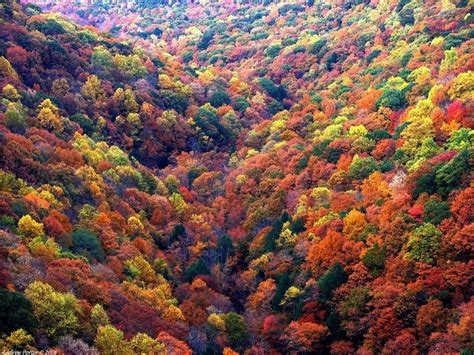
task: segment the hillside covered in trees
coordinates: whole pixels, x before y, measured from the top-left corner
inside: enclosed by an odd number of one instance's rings
[[[59,354],[467,354],[474,354],[474,106],[473,3],[466,0],[322,0],[294,2],[241,2],[85,1],[22,1],[0,1],[0,351],[54,350]]]

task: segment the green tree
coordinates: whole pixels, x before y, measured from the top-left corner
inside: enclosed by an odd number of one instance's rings
[[[355,156],[349,168],[349,172],[351,177],[355,179],[364,179],[371,175],[374,171],[378,170],[378,165],[374,158],[370,157],[364,158],[360,158],[357,156]]]
[[[92,308],[91,313],[91,319],[93,326],[94,324],[95,329],[98,329],[100,326],[104,326],[109,324],[110,323],[109,318],[106,312],[102,306],[103,305],[97,304]]]
[[[318,280],[317,284],[319,288],[320,292],[320,299],[323,301],[328,301],[332,296],[333,291],[340,286],[347,280],[347,276],[342,266],[338,261]]]
[[[209,101],[212,106],[216,108],[220,107],[224,105],[227,105],[231,103],[231,100],[229,96],[225,91],[219,90],[212,94]]]
[[[285,294],[289,287],[291,283],[290,277],[287,272],[283,272],[275,277],[276,283],[277,288],[276,286],[275,294],[271,301],[272,308],[275,312],[281,310],[281,308],[280,304],[283,299]]]
[[[5,113],[5,119],[4,121],[7,128],[14,133],[20,134],[24,134],[27,124],[25,116],[18,108],[16,104],[9,104],[6,112]]]
[[[386,89],[376,102],[376,108],[378,109],[383,106],[383,107],[387,107],[394,111],[397,111],[406,106],[406,101],[405,96],[403,91],[395,89]]]
[[[260,78],[259,81],[260,86],[272,97],[277,100],[280,101],[287,97],[287,93],[285,88],[281,85],[276,85],[271,79],[265,78]]]
[[[413,25],[415,21],[413,9],[409,8],[404,8],[399,14],[400,23],[402,26],[409,25]]]
[[[349,294],[341,304],[339,308],[339,312],[341,316],[344,320],[349,320],[355,316],[359,316],[367,309],[367,304],[370,300],[369,287],[365,286],[359,286],[352,289]]]
[[[266,48],[265,53],[266,56],[271,58],[275,58],[281,52],[282,48],[283,47],[279,44],[273,44],[275,45],[270,45],[270,46]]]
[[[435,200],[430,200],[425,203],[424,208],[424,222],[429,223],[436,225],[440,223],[445,219],[451,217],[450,207],[447,202],[439,202]]]
[[[32,303],[21,293],[10,291],[4,289],[0,289],[0,333],[8,334],[17,329],[21,328],[30,333],[34,332],[37,325],[37,321],[33,311]]]
[[[325,39],[320,39],[318,40],[310,46],[309,53],[315,55],[319,55],[322,49],[326,47],[327,43],[327,40]]]
[[[101,66],[107,68],[111,68],[113,64],[113,57],[111,53],[104,47],[102,46],[98,46],[100,47],[95,47],[93,53],[91,57],[91,61],[92,65],[97,66]]]
[[[71,121],[75,122],[80,125],[86,135],[87,133],[88,137],[93,135],[95,131],[95,125],[93,121],[86,115],[79,113],[72,115],[70,118]]]
[[[273,224],[272,225],[271,230],[265,235],[264,242],[264,248],[263,252],[270,252],[275,250],[276,248],[276,241],[280,235],[284,223],[290,220],[290,218],[289,214],[285,211],[286,212],[283,212],[279,219],[275,220]]]
[[[132,54],[127,56],[119,54],[116,54],[113,59],[114,64],[120,72],[130,77],[137,78],[141,78],[145,77],[147,73],[147,69],[143,64],[140,58],[137,54]]]
[[[224,235],[218,237],[217,244],[217,250],[220,262],[224,264],[228,256],[234,254],[234,247],[232,241],[232,240],[228,235],[224,234]]]
[[[431,223],[425,223],[414,230],[407,243],[407,250],[406,257],[429,264],[433,264],[437,258],[441,240],[442,233]]]
[[[202,275],[207,275],[211,272],[210,271],[208,267],[202,258],[200,258],[189,266],[185,273],[185,279],[189,282],[193,280],[195,276]]]
[[[222,125],[218,117],[215,109],[208,104],[200,107],[194,119],[195,122],[204,135],[212,139],[215,145],[226,144],[228,145],[232,137],[232,132]]]
[[[378,244],[376,243],[363,255],[362,260],[363,264],[368,268],[371,275],[374,276],[379,276],[384,268],[386,257],[386,251],[385,247],[380,248]]]
[[[223,316],[227,337],[231,346],[235,349],[240,349],[244,348],[248,341],[249,336],[248,332],[247,327],[242,317],[238,314],[234,312],[230,312]]]
[[[180,93],[177,93],[171,90],[163,89],[159,91],[159,93],[162,105],[165,109],[173,109],[179,113],[184,114],[188,107],[189,103],[188,97]]]
[[[464,127],[452,132],[451,135],[446,144],[447,148],[455,150],[462,150],[463,148],[467,148],[474,145],[474,130]]]
[[[182,54],[182,59],[184,63],[188,63],[192,60],[194,55],[194,51],[190,50],[187,51]]]
[[[250,103],[243,97],[238,97],[235,101],[234,106],[235,110],[239,111],[240,112],[244,112],[249,106],[250,108]]]
[[[214,30],[210,29],[209,29],[205,31],[200,41],[197,46],[199,50],[203,50],[207,49],[213,39],[215,34]]]
[[[436,191],[435,174],[436,173],[432,172],[422,176],[416,181],[414,190],[413,191],[413,199],[417,199],[420,194],[423,193],[433,194]]]
[[[83,255],[90,259],[94,258],[98,261],[103,261],[105,258],[105,254],[103,249],[96,235],[86,229],[81,228],[74,231],[72,235],[73,244],[72,245],[71,250],[75,253]]]
[[[459,153],[450,161],[441,167],[436,171],[436,175],[435,179],[438,191],[441,195],[445,197],[452,191],[460,187],[461,180],[463,176],[466,172],[470,171],[470,155],[468,149],[464,149]]]

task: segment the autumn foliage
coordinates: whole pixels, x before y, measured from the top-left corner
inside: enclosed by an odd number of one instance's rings
[[[471,2],[463,1],[408,1],[184,2],[145,1],[109,2],[32,1],[39,5],[7,0],[0,7],[0,352],[54,350],[61,354],[395,354],[471,354],[474,347],[473,293],[474,267],[473,105],[474,75]]]

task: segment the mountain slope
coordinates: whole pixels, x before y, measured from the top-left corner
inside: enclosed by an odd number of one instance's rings
[[[0,293],[0,346],[2,350],[55,349],[70,353],[234,353],[325,353],[468,352],[472,349],[473,201],[473,101],[472,10],[467,2],[316,2],[312,4],[202,4],[165,6],[142,2],[97,5],[60,2],[38,6],[7,1],[0,7],[0,87],[2,91],[0,122]]]

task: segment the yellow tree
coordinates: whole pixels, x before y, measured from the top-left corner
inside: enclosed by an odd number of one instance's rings
[[[6,98],[11,101],[16,101],[20,99],[21,97],[14,85],[8,84],[4,86],[2,90],[2,95]]]
[[[165,348],[164,344],[159,342],[155,339],[152,338],[146,334],[142,333],[137,333],[130,341],[130,349],[133,354],[165,354]]]
[[[105,90],[102,88],[100,79],[96,76],[92,75],[88,77],[86,81],[83,85],[81,89],[81,92],[83,96],[95,103],[99,102],[105,99]]]
[[[239,353],[233,350],[232,349],[232,348],[227,347],[223,349],[223,353],[221,354],[226,355],[238,355]]]
[[[416,107],[409,111],[407,121],[409,123],[400,136],[404,139],[403,150],[409,157],[413,157],[426,139],[435,137],[433,123],[431,115],[435,107],[430,99],[424,99],[426,100],[421,100],[417,103]]]
[[[135,217],[136,216],[132,216],[128,218],[127,223],[127,227],[128,231],[132,234],[136,234],[141,233],[144,231],[144,227],[142,223],[139,218]]]
[[[91,320],[93,325],[95,329],[97,329],[101,326],[104,326],[109,324],[110,323],[109,318],[106,312],[102,306],[103,305],[97,304],[92,308],[91,313]]]
[[[10,62],[4,57],[0,55],[0,77],[3,78],[12,78],[17,80],[20,78],[19,77],[15,70],[12,66]]]
[[[123,332],[117,329],[111,325],[106,325],[104,326],[100,326],[98,329],[95,340],[95,345],[101,354],[108,355],[127,355],[132,353],[129,345],[127,341],[125,340]]]
[[[28,239],[32,239],[36,237],[40,237],[44,236],[44,231],[43,224],[35,221],[31,216],[27,214],[20,219],[18,223],[18,227],[19,231],[24,237]]]
[[[343,233],[352,239],[357,239],[359,235],[363,232],[367,224],[365,217],[365,214],[357,210],[353,209],[346,216],[343,221],[344,222]]]
[[[137,282],[141,282],[145,284],[156,284],[158,280],[158,277],[156,273],[149,263],[141,256],[138,256],[134,258],[126,261],[124,264],[127,269],[129,273],[134,279]]]
[[[224,331],[225,329],[225,322],[220,315],[219,315],[215,313],[211,313],[208,318],[207,321],[212,327],[220,331]]]
[[[118,105],[121,113],[126,114],[133,112],[137,112],[139,106],[136,101],[134,92],[129,88],[124,89],[119,87],[115,92],[113,96],[114,100],[116,101]]]
[[[169,198],[169,201],[170,203],[178,214],[180,214],[184,212],[186,210],[187,206],[187,205],[182,196],[178,193],[174,192]]]
[[[69,293],[64,294],[56,291],[48,284],[40,281],[36,281],[29,285],[25,292],[26,296],[32,304],[34,313],[38,320],[40,330],[44,332],[49,337],[54,344],[63,336],[75,334],[79,326],[78,319],[81,312],[81,309],[77,300],[73,294]]]
[[[460,74],[454,79],[448,92],[452,100],[459,98],[459,99],[466,100],[471,99],[473,94],[474,88],[474,71],[469,71]]]
[[[59,113],[59,109],[52,103],[50,99],[45,99],[38,107],[38,120],[41,126],[49,130],[53,130],[57,132],[62,132],[64,128],[63,124],[63,120]]]
[[[20,352],[25,350],[34,352],[36,350],[33,345],[34,345],[34,338],[23,329],[19,329],[14,331],[7,337],[6,337],[4,341],[0,339],[0,351],[3,351],[5,353],[10,353],[11,350]]]

